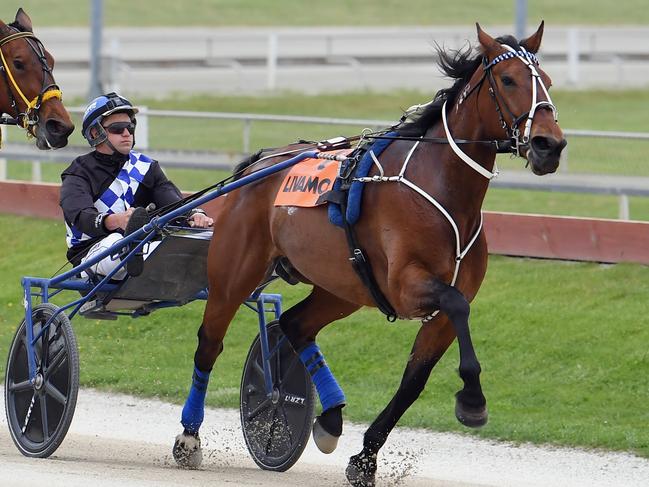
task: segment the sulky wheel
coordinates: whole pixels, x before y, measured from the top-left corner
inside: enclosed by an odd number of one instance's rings
[[[286,471],[299,459],[309,439],[314,418],[315,391],[309,375],[288,341],[284,336],[277,321],[268,324],[267,331],[269,350],[272,355],[270,360],[273,389],[271,397],[266,396],[260,335],[256,336],[250,348],[244,367],[240,391],[240,412],[242,429],[247,447],[254,461],[264,470]]]
[[[79,384],[79,362],[77,344],[69,319],[64,312],[60,312],[35,345],[36,376],[34,382],[30,382],[27,349],[26,323],[24,319],[14,337],[10,350],[6,369],[5,384],[5,406],[8,423],[12,438],[17,447],[24,456],[47,458],[57,449],[63,440],[71,423],[75,408]],[[32,313],[34,337],[39,335],[43,327],[59,308],[47,302],[34,307]]]

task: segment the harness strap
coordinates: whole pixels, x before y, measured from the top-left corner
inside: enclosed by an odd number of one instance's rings
[[[344,191],[343,196],[340,200],[341,209],[343,217],[343,225],[348,245],[351,255],[349,259],[353,268],[365,286],[369,291],[378,308],[386,317],[389,322],[394,322],[397,318],[396,312],[381,290],[374,275],[370,264],[359,245],[352,225],[348,221],[346,217],[348,191]]]
[[[445,101],[442,107],[442,117],[444,129],[450,146],[454,153],[463,161],[481,175],[490,180],[497,176],[499,172],[496,164],[494,162],[494,171],[492,172],[486,169],[462,151],[453,139],[448,126],[446,111],[446,105],[447,101]]]
[[[483,216],[481,211],[478,226],[469,241],[463,249],[461,246],[461,239],[459,229],[457,224],[450,213],[431,195],[405,177],[405,172],[412,155],[419,144],[419,140],[413,146],[408,153],[400,171],[398,176],[377,176],[358,178],[353,180],[365,183],[374,182],[395,182],[403,184],[424,198],[436,208],[446,219],[449,223],[453,231],[455,239],[455,263],[453,276],[450,282],[450,286],[455,286],[459,273],[461,262],[476,242],[482,230],[483,224]],[[428,322],[440,312],[437,310],[432,313],[422,318],[422,322]]]

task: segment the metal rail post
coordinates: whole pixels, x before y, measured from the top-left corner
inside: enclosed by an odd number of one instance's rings
[[[88,98],[90,100],[95,98],[103,93],[101,82],[101,55],[103,12],[103,0],[92,0],[91,13],[91,40],[90,63],[91,74]]]

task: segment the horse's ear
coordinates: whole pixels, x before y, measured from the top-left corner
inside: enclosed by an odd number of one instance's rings
[[[535,33],[526,39],[522,40],[519,45],[523,46],[528,52],[537,53],[540,47],[543,34],[544,30],[544,21],[542,21],[539,27]]]
[[[477,33],[479,42],[485,55],[492,53],[500,48],[499,44],[494,39],[481,29],[479,23],[476,23]]]
[[[19,8],[15,18],[15,22],[21,26],[27,31],[32,32],[32,22],[30,18],[24,11],[22,8]]]

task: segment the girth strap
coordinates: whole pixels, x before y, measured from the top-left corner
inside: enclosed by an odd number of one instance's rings
[[[347,207],[347,200],[348,190],[337,194],[344,196],[335,201],[340,204],[343,217],[343,225],[349,249],[351,255],[349,259],[353,268],[363,283],[370,293],[379,310],[386,315],[388,322],[395,322],[397,318],[396,312],[381,290],[377,283],[370,264],[359,245],[352,225],[348,221],[346,217]]]

